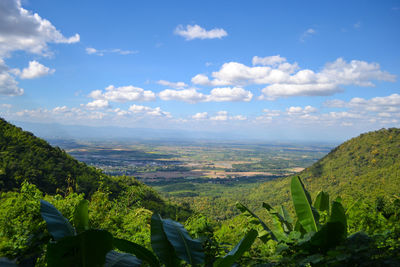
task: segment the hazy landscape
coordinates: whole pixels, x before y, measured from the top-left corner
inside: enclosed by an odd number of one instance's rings
[[[0,0],[0,267],[32,266],[43,267],[125,267],[129,266],[172,267],[200,266],[209,267],[257,266],[276,267],[400,266],[400,49],[400,4],[398,0],[376,1],[295,1],[209,1],[80,1]]]

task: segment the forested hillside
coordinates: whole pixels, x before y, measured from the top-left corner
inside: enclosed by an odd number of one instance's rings
[[[325,190],[334,197],[341,196],[345,202],[349,202],[362,198],[363,201],[376,201],[377,198],[389,198],[400,194],[400,129],[392,128],[366,133],[361,135],[343,143],[334,149],[327,155],[311,166],[298,174],[301,178],[314,197],[319,190]],[[253,190],[250,194],[249,202],[268,201],[276,205],[284,203],[289,201],[289,187],[290,176],[272,181],[268,182]]]
[[[24,131],[0,118],[0,191],[6,191],[19,189],[23,181],[27,181],[36,185],[41,191],[52,194],[58,191],[65,192],[69,186],[76,186],[77,192],[82,192],[88,195],[92,193],[98,188],[100,180],[106,176],[95,169],[84,164],[76,160],[59,148],[50,146],[47,142],[42,139],[35,137],[32,133]]]

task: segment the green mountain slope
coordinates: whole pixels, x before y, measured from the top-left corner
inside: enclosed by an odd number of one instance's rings
[[[140,207],[157,212],[168,217],[177,218],[187,218],[190,214],[190,210],[166,203],[155,190],[131,177],[111,177],[94,168],[76,160],[61,149],[57,147],[53,147],[44,140],[36,137],[32,133],[25,131],[11,124],[0,118],[0,192],[15,191],[19,191],[23,182],[28,182],[35,185],[41,192],[51,195],[58,193],[66,196],[71,189],[78,193],[84,193],[86,198],[90,198],[97,191],[107,192],[111,199],[122,201],[126,207]]]
[[[24,131],[0,118],[0,191],[7,191],[20,188],[21,184],[25,180],[36,185],[41,191],[52,194],[56,193],[58,190],[65,191],[67,187],[76,184],[78,191],[89,194],[97,189],[99,181],[104,174],[74,159],[58,147],[54,148],[42,139],[35,137],[32,133]]]
[[[341,196],[345,201],[349,201],[362,198],[364,200],[374,200],[378,197],[386,196],[387,197],[400,194],[400,129],[392,128],[366,133],[345,142],[334,149],[326,156],[308,168],[298,174],[304,182],[306,186],[314,196],[318,191],[323,190],[329,192],[332,197]],[[249,198],[249,202],[269,201],[271,204],[278,205],[289,201],[289,186],[290,176],[265,183],[251,192]]]

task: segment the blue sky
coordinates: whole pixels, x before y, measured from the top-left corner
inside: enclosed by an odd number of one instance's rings
[[[35,1],[3,0],[0,4],[0,96],[0,116],[12,121],[55,122],[68,125],[117,126],[136,128],[182,129],[223,133],[237,132],[249,137],[305,139],[344,139],[360,133],[385,127],[400,127],[400,88],[399,84],[400,64],[400,1],[127,1]]]

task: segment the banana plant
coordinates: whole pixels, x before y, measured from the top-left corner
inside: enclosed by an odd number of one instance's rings
[[[191,266],[203,265],[205,257],[201,241],[196,239],[192,239],[186,229],[178,222],[168,219],[164,219],[158,214],[153,214],[151,221],[151,245],[155,254],[141,245],[126,240],[113,237],[108,231],[103,230],[91,229],[89,224],[88,207],[88,200],[83,200],[78,203],[75,209],[73,219],[73,227],[69,222],[53,205],[41,199],[40,206],[41,217],[46,221],[48,230],[53,238],[47,245],[46,257],[47,265],[60,267],[67,266],[111,266],[115,267],[124,266],[140,266],[144,263],[152,267],[158,267],[162,265],[167,267],[180,266],[183,260]],[[251,230],[245,236],[228,254],[214,262],[214,267],[229,267],[242,256],[251,246],[257,237],[257,231]],[[114,250],[115,248],[123,253]]]
[[[257,216],[246,207],[240,203],[236,204],[237,208],[245,215],[252,219],[249,221],[258,227],[258,236],[264,243],[271,239],[283,244],[292,243],[293,239],[298,241],[295,243],[303,243],[305,247],[327,249],[338,244],[347,237],[347,223],[345,211],[340,202],[340,198],[333,201],[331,206],[329,200],[329,194],[322,191],[318,193],[313,206],[310,195],[299,177],[293,177],[291,181],[291,194],[296,217],[296,222],[291,218],[287,210],[282,205],[279,211],[274,210],[269,204],[263,202],[263,208],[265,208],[271,217],[274,226],[270,228]],[[320,212],[326,214],[329,219],[322,226],[320,223]],[[266,231],[271,234],[268,235],[262,234]]]

